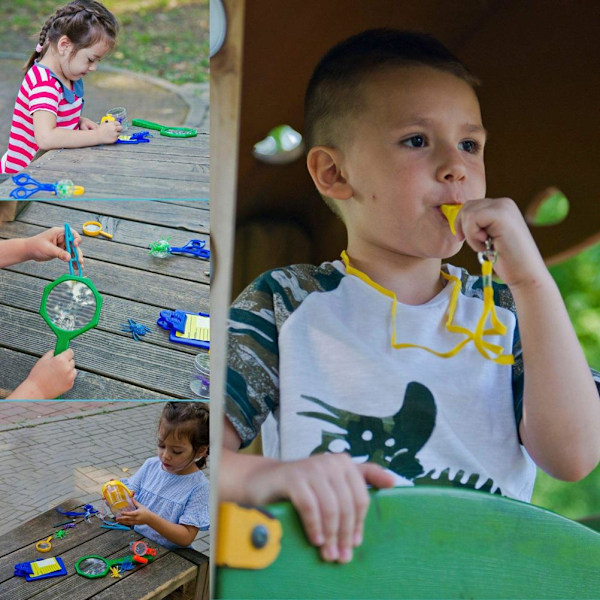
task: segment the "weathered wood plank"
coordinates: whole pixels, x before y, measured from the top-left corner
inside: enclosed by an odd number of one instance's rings
[[[12,530],[9,535],[0,536],[0,558],[36,543],[38,540],[43,539],[40,533],[52,528],[52,524],[67,520],[67,518],[60,519],[55,509],[50,509],[32,519],[19,525]],[[69,499],[57,505],[66,510],[75,510],[79,503],[76,499]],[[0,582],[13,576],[11,567],[9,577],[5,577],[6,573],[3,566],[8,563],[4,560],[0,566]]]
[[[174,343],[168,341],[168,335],[166,331],[156,325],[160,310],[153,306],[112,296],[108,297],[105,296],[99,322],[98,329],[113,333],[130,340],[131,334],[120,331],[120,325],[130,318],[139,323],[147,325],[152,331],[146,334],[143,339],[144,343],[148,343],[168,348],[174,348]],[[2,271],[0,275],[0,305],[7,305],[34,313],[39,313],[41,298],[41,287],[39,279],[28,275],[14,272]],[[183,344],[177,344],[177,350],[195,354],[198,350],[193,347]],[[32,294],[31,289],[39,289],[39,294]]]
[[[133,161],[131,168],[131,172],[116,176],[112,169],[108,168],[105,173],[100,167],[88,166],[81,172],[71,168],[65,169],[45,169],[41,167],[28,169],[34,178],[45,183],[57,181],[63,179],[71,179],[78,185],[82,185],[85,189],[85,198],[116,199],[130,198],[135,199],[178,198],[184,199],[194,197],[199,199],[209,197],[210,187],[209,167],[198,165],[193,166],[194,171],[186,177],[177,174],[175,169],[171,172],[171,176],[167,178],[168,172],[164,173],[162,178],[152,177],[155,172],[154,167],[148,167],[151,175],[141,176],[132,175],[139,166]],[[8,180],[0,185],[0,200],[9,198],[10,193],[14,187],[12,181]],[[41,192],[35,195],[35,199],[53,198],[52,194],[48,192]]]
[[[155,400],[176,399],[176,397],[124,382],[114,380],[95,373],[85,371],[77,365],[78,374],[74,388],[62,396],[61,400],[92,399],[104,399],[109,398],[123,400],[138,400],[142,398],[146,400]],[[4,399],[23,382],[39,357],[8,349],[0,346],[0,399]]]
[[[209,283],[210,278],[207,273],[210,267],[209,261],[194,257],[183,255],[173,255],[163,259],[152,257],[148,254],[148,248],[143,246],[146,229],[144,225],[130,223],[128,226],[135,236],[127,236],[127,244],[119,243],[117,238],[109,242],[105,238],[84,236],[81,248],[85,259],[91,258],[113,264],[120,264],[125,263],[130,267],[142,270],[205,284]],[[0,226],[0,239],[10,239],[20,237],[31,237],[44,231],[48,228],[17,221]],[[182,231],[170,229],[171,234],[164,237],[171,237],[175,245],[187,242],[190,237],[189,233],[182,236]],[[115,231],[115,227],[122,224],[112,222],[110,217],[99,217],[105,231]],[[203,234],[194,234],[197,239],[209,239]]]
[[[69,178],[75,182],[85,186],[85,178],[93,169],[96,173],[109,176],[104,183],[108,186],[119,186],[122,179],[128,178],[135,179],[142,178],[146,179],[163,180],[201,181],[202,177],[208,177],[210,164],[206,158],[201,160],[187,155],[181,156],[174,156],[160,152],[150,156],[142,157],[126,150],[111,155],[100,151],[96,148],[78,150],[76,160],[68,154],[54,151],[46,154],[44,162],[34,163],[33,173],[69,173]],[[169,194],[163,194],[164,198]]]
[[[120,220],[145,223],[144,234],[145,242],[138,244],[147,247],[149,241],[153,241],[165,233],[170,234],[163,228],[170,228],[193,232],[208,234],[210,214],[208,210],[200,208],[178,207],[175,211],[168,204],[151,201],[120,201],[116,200],[102,201],[71,201],[60,204],[49,202],[35,202],[28,205],[19,216],[19,221],[49,227],[68,222],[80,232],[83,223],[89,220],[98,220],[98,217],[108,217],[116,220],[112,233],[119,233],[119,239],[129,241],[129,235],[136,231],[141,231],[125,223],[121,224]],[[121,226],[125,231],[120,231]]]
[[[90,258],[85,261],[85,276],[90,278],[100,293],[123,298],[170,310],[180,309],[192,312],[202,311],[206,313],[209,305],[209,286],[173,277],[141,271],[120,265],[110,264]],[[56,260],[44,263],[30,261],[6,268],[4,272],[16,272],[32,275],[51,282],[65,273],[65,263]]]
[[[189,399],[191,395],[189,384],[193,371],[193,356],[176,348],[166,349],[142,342],[138,342],[96,329],[92,329],[72,340],[70,345],[75,353],[76,368],[109,377],[126,383],[153,390],[159,393]],[[6,348],[40,356],[55,346],[55,337],[39,315],[4,305],[0,319],[0,339]],[[77,399],[85,398],[78,392],[77,380],[74,387],[64,398]],[[117,400],[121,398],[109,398],[105,395],[93,399]]]
[[[157,550],[156,562],[169,553],[166,549],[134,532],[126,532],[101,530],[94,524],[90,526],[94,530],[103,531],[102,535],[95,535],[95,531],[88,532],[91,538],[81,542],[76,546],[60,554],[68,573],[65,577],[45,579],[35,582],[26,582],[24,578],[14,577],[3,583],[0,589],[0,600],[25,600],[34,596],[37,600],[43,599],[54,600],[58,598],[71,598],[75,600],[85,600],[108,588],[120,585],[129,577],[135,575],[138,570],[149,569],[153,563],[143,567],[138,567],[133,571],[123,571],[121,579],[115,579],[107,576],[95,579],[84,578],[76,573],[74,566],[75,562],[83,556],[96,555],[111,559],[123,557],[129,554],[129,542],[141,539],[146,541]],[[7,555],[0,560],[13,562],[12,555]],[[129,600],[135,600],[138,596],[132,595]],[[68,536],[61,541],[67,540]]]
[[[118,586],[113,586],[94,596],[94,600],[130,600],[134,598],[138,600],[151,600],[164,598],[170,593],[186,583],[196,579],[198,567],[178,555],[171,552],[152,563],[143,569],[139,569],[129,577],[120,582]]]

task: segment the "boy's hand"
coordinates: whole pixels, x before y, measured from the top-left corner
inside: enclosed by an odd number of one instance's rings
[[[122,130],[121,124],[117,121],[110,121],[101,124],[98,126],[96,131],[98,144],[112,144],[116,142]]]
[[[80,130],[93,130],[98,129],[99,125],[95,122],[91,120],[84,117],[80,117],[78,125]]]
[[[24,240],[27,250],[27,258],[38,261],[46,261],[56,258],[68,262],[71,258],[69,254],[66,250],[65,242],[64,227],[54,227],[30,238]],[[79,261],[83,270],[83,256],[79,246],[81,243],[81,238],[77,232],[72,229],[74,241],[74,245],[77,251]]]
[[[69,348],[57,356],[53,356],[53,350],[49,351],[40,358],[34,366],[26,379],[8,398],[12,399],[24,399],[47,400],[55,399],[72,388],[77,374],[75,367],[73,350]]]
[[[129,526],[146,524],[147,526],[150,522],[154,513],[140,503],[132,497],[132,501],[135,507],[136,505],[136,510],[123,513],[115,520],[119,523]]]
[[[489,199],[491,198],[467,201],[459,213],[455,224],[459,241],[466,240],[470,247],[477,252],[485,250],[485,240],[490,236],[498,256],[494,269],[498,275],[509,287],[514,288],[538,283],[542,279],[549,276],[543,260],[526,223],[519,209],[514,201],[508,198]]]
[[[353,547],[361,545],[363,536],[363,526],[369,503],[366,483],[379,488],[394,486],[394,476],[381,467],[372,463],[354,464],[347,454],[320,454],[299,461],[284,462],[263,472],[281,485],[280,496],[289,498],[298,511],[310,542],[319,547],[321,556],[324,560],[346,563],[352,559]]]

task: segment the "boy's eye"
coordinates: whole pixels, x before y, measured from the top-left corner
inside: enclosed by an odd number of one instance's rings
[[[459,148],[469,153],[475,154],[481,149],[481,145],[478,141],[474,140],[465,140],[459,143]]]
[[[402,144],[410,147],[419,148],[426,146],[426,141],[424,135],[414,135],[402,141]]]

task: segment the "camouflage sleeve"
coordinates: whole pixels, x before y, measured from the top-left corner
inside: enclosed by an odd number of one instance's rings
[[[279,368],[278,333],[275,321],[275,300],[269,285],[269,273],[262,275],[243,291],[233,304],[230,310],[228,331],[226,389],[224,409],[225,414],[240,436],[243,448],[255,438],[268,414],[277,408],[279,400]]]

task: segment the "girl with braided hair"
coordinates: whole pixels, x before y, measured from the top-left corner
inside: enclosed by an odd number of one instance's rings
[[[122,128],[118,122],[98,124],[81,116],[84,98],[83,76],[96,69],[98,62],[114,47],[119,26],[115,16],[96,0],[74,0],[54,13],[46,22],[42,28],[37,46],[24,68],[26,74],[17,95],[7,151],[0,160],[0,173],[10,174],[19,172],[28,166],[38,151],[56,148],[74,148],[115,143]]]
[[[131,478],[123,481],[134,494],[133,503],[137,509],[123,514],[116,519],[120,523],[134,527],[135,531],[169,548],[190,546],[200,529],[207,530],[209,525],[209,481],[203,472],[209,452],[209,411],[206,405],[200,402],[167,402],[163,410],[158,424],[158,455],[147,460]]]

